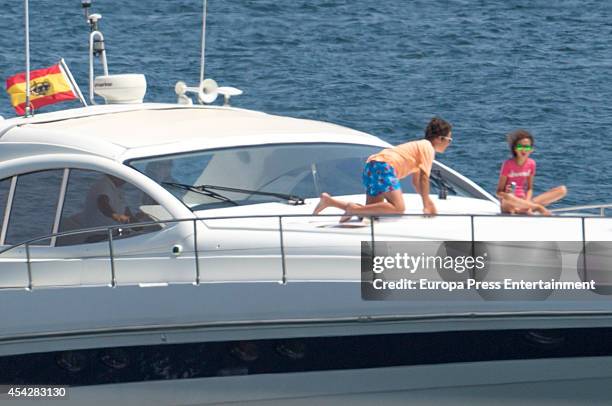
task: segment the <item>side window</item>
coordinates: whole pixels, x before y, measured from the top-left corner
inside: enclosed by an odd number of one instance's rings
[[[2,226],[4,222],[4,218],[8,197],[10,191],[11,179],[13,178],[8,178],[0,181],[0,230],[2,230]]]
[[[5,243],[9,245],[17,244],[38,237],[52,234],[63,175],[63,170],[59,169],[31,173],[18,176],[15,192],[12,203]],[[34,245],[49,245],[49,240],[46,240]]]
[[[89,170],[70,169],[69,176],[59,228],[60,232],[99,227],[115,226],[123,224],[170,220],[170,214],[152,198],[133,185],[111,175]],[[56,245],[60,246],[106,241],[108,236],[105,231],[99,231],[65,236],[57,238]],[[112,238],[123,238],[159,230],[161,225],[132,228],[126,227],[125,231]]]

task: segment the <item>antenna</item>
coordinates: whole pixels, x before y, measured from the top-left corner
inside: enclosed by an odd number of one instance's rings
[[[204,81],[205,71],[205,51],[206,29],[207,6],[207,0],[203,0],[203,6],[202,25],[202,29],[201,52],[201,58],[200,81],[200,85]]]
[[[89,18],[89,7],[91,7],[91,0],[82,0],[82,7],[84,10],[86,20],[90,19]]]
[[[104,41],[104,37],[99,28],[98,21],[102,18],[102,14],[89,14],[89,9],[91,6],[91,0],[82,0],[81,2],[87,22],[90,26],[89,47],[89,96],[91,104],[96,104],[94,97],[94,57],[99,57],[105,77],[109,75]]]
[[[24,117],[28,117],[32,116],[32,112],[30,104],[30,58],[29,35],[29,0],[24,0],[24,6],[25,28],[25,43],[26,65],[26,87],[25,110]]]
[[[210,79],[205,79],[205,55],[206,33],[207,7],[207,0],[203,0],[202,19],[201,54],[200,80],[198,87],[191,87],[181,80],[175,84],[175,92],[178,98],[177,103],[185,105],[193,105],[193,101],[187,94],[191,93],[197,95],[197,101],[201,104],[211,104],[216,100],[219,94],[224,95],[224,106],[229,106],[230,97],[241,95],[243,92],[239,89],[231,87],[219,87],[216,81]]]

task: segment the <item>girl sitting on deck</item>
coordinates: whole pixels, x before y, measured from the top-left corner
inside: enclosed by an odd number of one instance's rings
[[[502,213],[509,213],[532,214],[536,212],[546,215],[552,214],[545,207],[559,200],[567,194],[566,186],[558,186],[532,198],[534,178],[536,171],[536,162],[528,156],[533,152],[534,138],[528,131],[520,129],[510,133],[507,140],[514,158],[505,161],[502,165],[497,188],[497,196],[500,200]]]

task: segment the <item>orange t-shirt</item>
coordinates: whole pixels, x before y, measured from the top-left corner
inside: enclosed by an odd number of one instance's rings
[[[374,161],[385,162],[392,166],[398,179],[401,179],[422,169],[429,177],[435,155],[435,151],[432,144],[429,140],[424,139],[416,141],[409,142],[391,148],[385,149],[380,152],[370,156],[366,162]]]

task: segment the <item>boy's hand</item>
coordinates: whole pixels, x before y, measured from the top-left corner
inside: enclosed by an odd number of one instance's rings
[[[113,213],[112,215],[112,219],[120,223],[129,223],[130,221],[130,217],[124,214]]]

